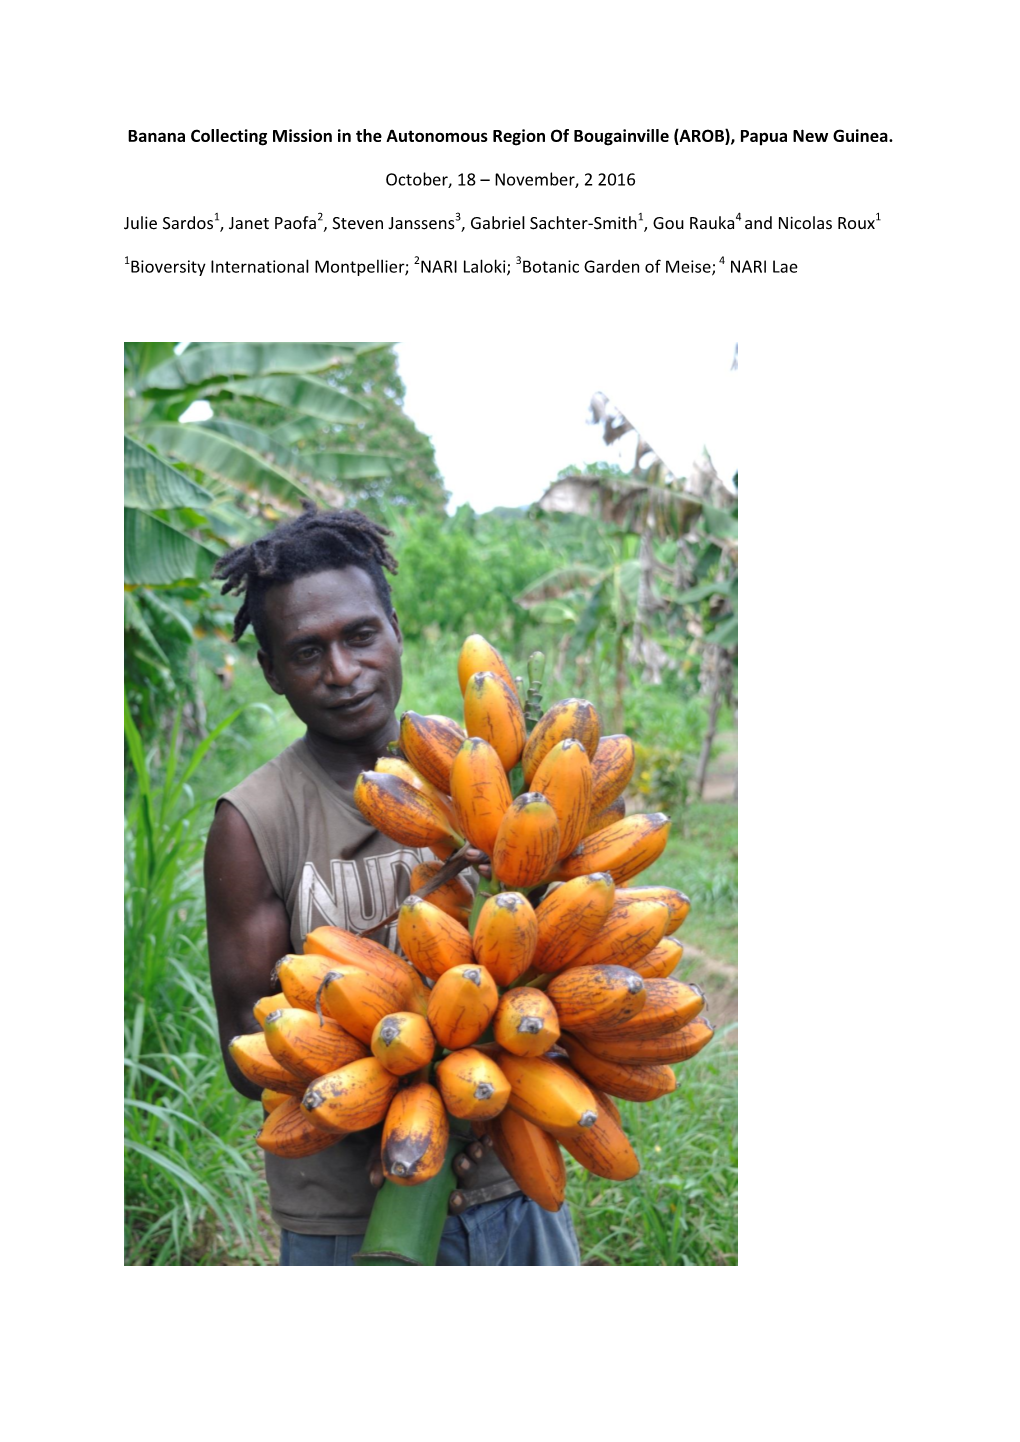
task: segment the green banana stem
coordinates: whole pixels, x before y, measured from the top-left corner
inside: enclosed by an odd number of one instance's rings
[[[537,650],[528,657],[528,676],[529,684],[525,704],[525,720],[529,731],[537,724],[543,714],[541,688],[545,665],[545,655]]]
[[[457,1184],[452,1162],[463,1146],[463,1138],[452,1133],[443,1165],[435,1177],[416,1186],[403,1186],[386,1180],[377,1194],[361,1249],[354,1257],[354,1265],[393,1266],[435,1266],[450,1197]]]
[[[479,913],[488,898],[501,890],[500,884],[494,878],[490,880],[483,878],[480,882],[475,896],[469,918],[468,925],[469,934],[473,937]]]

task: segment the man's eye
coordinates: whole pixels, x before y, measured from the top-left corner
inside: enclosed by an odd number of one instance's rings
[[[302,648],[296,655],[296,659],[300,662],[308,662],[314,659],[318,651],[314,648]]]
[[[357,645],[369,645],[375,640],[375,632],[371,630],[360,632],[355,634],[352,638],[353,643]]]

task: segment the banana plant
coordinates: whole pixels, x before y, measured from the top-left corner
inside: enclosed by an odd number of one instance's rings
[[[200,634],[223,634],[229,617],[209,580],[214,562],[227,548],[248,541],[306,498],[321,497],[335,504],[347,480],[393,476],[400,463],[398,457],[343,450],[302,453],[302,440],[325,427],[358,424],[368,413],[367,406],[318,374],[347,363],[375,346],[357,343],[198,343],[179,351],[174,343],[134,343],[125,345],[125,472],[124,509],[126,673],[135,714],[152,722],[169,703],[183,703],[187,712],[201,705],[195,678],[195,643]],[[244,425],[216,414],[216,402],[239,396],[257,402],[265,426]],[[200,422],[183,419],[195,401],[205,401],[213,413]]]

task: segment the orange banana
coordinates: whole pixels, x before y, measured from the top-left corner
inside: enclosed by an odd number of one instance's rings
[[[406,760],[396,757],[382,757],[377,760],[374,770],[378,773],[388,774],[397,776],[430,800],[447,818],[452,828],[457,829],[452,806],[449,796],[443,793],[439,788],[428,781]]]
[[[525,896],[518,892],[503,892],[490,897],[483,905],[476,920],[472,944],[475,959],[488,970],[499,986],[510,986],[532,966],[538,936],[538,923],[535,912]]]
[[[556,813],[560,829],[559,856],[567,855],[576,847],[586,833],[591,807],[591,763],[582,742],[569,736],[549,749],[535,770],[529,783],[529,790],[545,795]]]
[[[667,936],[642,957],[630,963],[630,967],[647,980],[670,977],[682,959],[684,948],[680,943]]]
[[[368,937],[361,937],[336,927],[320,927],[308,933],[305,939],[305,952],[328,958],[329,965],[323,967],[315,983],[315,992],[328,971],[337,965],[350,965],[378,976],[400,989],[407,987],[409,975],[412,1000],[407,1009],[419,1011],[423,1016],[427,1005],[427,990],[411,966],[401,957]],[[315,996],[313,992],[311,1006],[315,1006]]]
[[[268,1114],[287,1101],[295,1099],[294,1094],[268,1087],[263,1089],[260,1099],[264,1108]]]
[[[619,966],[600,964],[570,968],[555,976],[547,988],[547,995],[555,1006],[561,1027],[571,1031],[611,1024],[615,1025],[636,1015],[645,1007],[647,993],[645,981],[637,973]]]
[[[663,901],[669,908],[670,918],[664,934],[669,937],[677,930],[691,910],[691,901],[686,895],[674,888],[663,886],[648,885],[644,886],[620,888],[618,894],[630,898]]]
[[[478,633],[467,636],[462,646],[458,658],[458,678],[461,694],[464,694],[471,676],[479,672],[492,672],[502,679],[516,695],[516,681],[500,652]]]
[[[430,1083],[421,1082],[410,1086],[398,1092],[391,1102],[383,1126],[381,1153],[384,1175],[389,1181],[403,1185],[417,1185],[437,1175],[444,1162],[449,1138],[449,1122],[439,1092]]]
[[[615,889],[612,879],[606,871],[580,877],[552,888],[537,907],[538,936],[533,963],[541,973],[559,971],[590,945],[601,929],[613,906]]]
[[[547,710],[530,735],[521,758],[525,782],[529,785],[536,769],[551,748],[568,737],[575,738],[583,742],[590,761],[596,753],[600,731],[597,712],[590,702],[577,698],[570,698],[556,703]]]
[[[526,792],[518,796],[506,813],[499,829],[491,856],[494,874],[504,885],[520,890],[530,889],[549,877],[556,864],[559,849],[560,833],[555,812],[546,798],[538,793]]]
[[[269,1014],[264,1021],[264,1034],[271,1054],[296,1077],[308,1081],[366,1055],[368,1049],[362,1042],[351,1035],[335,1020],[325,1016],[320,1024],[317,1014],[301,1009],[286,1008]]]
[[[574,1025],[572,1029],[582,1034],[582,1040],[589,1045],[584,1033],[591,1030],[609,1042],[644,1040],[671,1035],[699,1015],[705,1004],[704,992],[696,984],[667,979],[650,979],[645,982],[646,1002],[639,1012],[628,1019],[596,1024],[592,1027]]]
[[[468,680],[464,694],[465,727],[468,735],[485,739],[493,746],[505,771],[510,771],[517,763],[525,746],[526,728],[524,713],[515,690],[492,671],[474,673]]]
[[[624,885],[658,858],[665,848],[669,833],[670,821],[663,813],[633,815],[583,839],[573,853],[561,861],[556,872],[557,879],[567,880],[596,871],[609,871],[618,887]]]
[[[341,1140],[342,1135],[325,1133],[310,1121],[297,1099],[293,1097],[271,1110],[256,1138],[258,1145],[267,1151],[279,1156],[290,1159],[302,1158],[323,1150]]]
[[[305,1091],[301,1106],[315,1125],[327,1131],[345,1133],[365,1129],[383,1121],[400,1083],[374,1056],[367,1056],[317,1078]]]
[[[465,927],[430,901],[412,895],[407,898],[401,906],[398,918],[398,939],[403,950],[414,967],[434,981],[451,967],[472,962],[473,954],[470,934]]]
[[[258,1086],[297,1095],[301,1094],[306,1084],[280,1063],[270,1052],[263,1032],[236,1036],[229,1044],[228,1049],[232,1059],[246,1079]]]
[[[287,1006],[291,1004],[284,993],[280,992],[276,995],[264,997],[257,1001],[253,1009],[253,1015],[255,1019],[261,1026],[266,1016],[273,1011]]]
[[[519,987],[506,992],[500,1001],[493,1022],[493,1034],[497,1043],[508,1052],[520,1056],[536,1056],[544,1054],[556,1043],[560,1034],[560,1024],[554,1004],[543,991],[528,987]]]
[[[521,1057],[504,1051],[498,1054],[498,1064],[510,1083],[511,1091],[508,1106],[525,1118],[557,1138],[573,1134],[594,1124],[597,1116],[597,1107],[594,1097],[584,1081],[555,1062],[544,1057]]]
[[[499,998],[495,982],[485,968],[472,961],[469,965],[454,966],[443,973],[435,983],[430,994],[427,1020],[438,1043],[452,1051],[469,1046],[481,1036],[495,1013]]]
[[[277,962],[277,974],[282,993],[286,999],[278,1006],[314,1010],[319,986],[333,964],[328,957],[320,955],[288,955]]]
[[[416,1012],[398,1011],[387,1015],[376,1024],[369,1043],[372,1053],[392,1075],[405,1076],[431,1063],[435,1050],[435,1040],[425,1018]]]
[[[322,1010],[340,1024],[349,1035],[366,1044],[370,1042],[377,1023],[392,1013],[406,1010],[411,999],[410,985],[402,990],[373,974],[354,967],[342,966],[329,971],[325,980],[321,1000]],[[338,1062],[319,1071],[332,1070],[343,1063]]]
[[[668,909],[664,902],[622,899],[618,890],[613,905],[602,929],[585,950],[566,964],[571,969],[607,963],[629,968],[634,961],[646,955],[662,939],[669,916]]]
[[[475,893],[462,875],[456,875],[429,893],[426,899],[466,927],[468,923]],[[410,873],[410,890],[412,894],[419,893],[424,886],[432,881],[440,870],[442,862],[420,862]]]
[[[435,1078],[447,1109],[451,1115],[463,1120],[478,1121],[488,1120],[502,1112],[510,1095],[510,1084],[494,1059],[477,1049],[468,1047],[449,1053],[436,1067]]]
[[[507,1107],[500,1115],[485,1124],[484,1130],[491,1137],[497,1157],[525,1195],[549,1212],[559,1211],[563,1203],[566,1186],[566,1168],[559,1144],[553,1137]]]
[[[601,811],[590,813],[585,835],[590,836],[625,818],[626,814],[626,804],[623,798],[619,798]]]
[[[701,1016],[668,1034],[650,1039],[617,1039],[614,1034],[585,1033],[581,1040],[587,1051],[602,1061],[629,1067],[649,1066],[659,1064],[674,1065],[687,1060],[701,1050],[713,1037],[714,1025]]]
[[[565,1033],[561,1038],[560,1044],[567,1053],[573,1066],[588,1082],[618,1098],[641,1102],[653,1100],[676,1090],[676,1078],[671,1066],[664,1064],[628,1065],[608,1061],[594,1055],[577,1038]]]
[[[472,843],[487,855],[491,855],[500,824],[513,799],[506,773],[499,755],[488,740],[472,736],[464,742],[453,762],[450,781],[452,800],[459,829]]]
[[[451,718],[438,715],[422,715],[408,710],[401,716],[399,743],[405,757],[418,773],[447,796],[450,790],[450,772],[453,760],[465,737],[463,729]]]
[[[609,806],[621,796],[632,776],[635,759],[634,743],[629,736],[618,734],[602,737],[592,760],[592,790],[591,807],[593,812],[598,812]]]
[[[448,845],[455,849],[462,842],[446,813],[427,796],[399,777],[382,772],[369,771],[360,773],[354,788],[354,801],[364,816],[383,834],[409,847],[431,847],[438,844]]]
[[[593,1174],[609,1180],[626,1181],[637,1175],[640,1169],[640,1163],[619,1122],[606,1110],[600,1108],[594,1126],[572,1136],[562,1138],[562,1145],[572,1157]]]

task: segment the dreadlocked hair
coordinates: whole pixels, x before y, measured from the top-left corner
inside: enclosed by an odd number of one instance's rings
[[[262,650],[270,650],[264,612],[264,595],[270,588],[319,571],[355,566],[367,573],[388,617],[392,611],[391,589],[382,568],[395,575],[399,566],[383,538],[393,533],[356,510],[319,510],[311,500],[304,500],[302,514],[247,545],[232,550],[216,561],[212,576],[223,579],[221,594],[233,593],[244,596],[234,622],[233,639],[238,641],[250,624]]]

